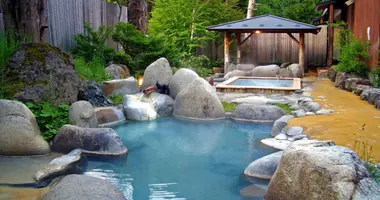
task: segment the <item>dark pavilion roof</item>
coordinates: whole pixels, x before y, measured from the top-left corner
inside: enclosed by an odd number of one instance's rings
[[[264,33],[298,33],[300,32],[317,34],[321,28],[316,26],[296,21],[280,17],[267,14],[268,15],[264,15],[240,20],[221,24],[207,27],[206,29],[211,31],[226,32],[245,32],[250,33],[254,31],[260,31]]]

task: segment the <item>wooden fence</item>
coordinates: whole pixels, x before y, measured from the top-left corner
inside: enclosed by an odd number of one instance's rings
[[[102,25],[111,26],[118,22],[119,8],[116,4],[108,3],[103,0],[48,0],[48,17],[49,43],[62,49],[69,50],[75,46],[75,41],[73,40],[73,36],[84,32],[84,23],[89,22],[93,28],[97,28]],[[127,21],[127,11],[126,7],[123,7],[122,16],[121,21]],[[118,47],[111,40],[107,42],[114,47]]]
[[[289,62],[298,63],[298,53],[299,49],[298,44],[293,41],[287,34],[282,33],[272,34],[268,33],[266,34],[255,34],[247,41],[242,46],[242,59],[241,63],[251,63],[256,65],[263,64],[278,63]],[[305,34],[305,62],[307,65],[320,66],[326,66],[327,50],[327,26],[322,24],[321,30],[318,35],[310,34]],[[196,54],[200,55],[203,54],[212,59],[217,59],[224,60],[223,44],[221,41],[217,46],[214,41],[202,49],[198,49]],[[232,45],[230,49],[231,57],[232,62],[236,62],[236,45]],[[298,34],[292,34],[298,39],[299,39]]]
[[[0,30],[1,32],[4,28],[3,20],[3,16],[1,10],[1,4],[0,6]]]

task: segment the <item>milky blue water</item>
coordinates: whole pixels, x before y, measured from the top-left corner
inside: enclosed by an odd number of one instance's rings
[[[252,184],[241,175],[245,168],[254,160],[274,151],[260,144],[259,139],[269,137],[272,124],[256,124],[244,122],[235,122],[228,120],[224,120],[209,122],[198,122],[173,118],[161,118],[155,121],[143,122],[130,122],[113,128],[119,134],[129,151],[128,156],[113,160],[90,160],[85,174],[105,179],[116,185],[127,198],[131,200],[161,199],[216,200],[255,199],[262,199],[262,196],[257,198],[245,197],[240,194],[241,190]],[[259,184],[269,184],[265,181],[253,181]]]
[[[293,80],[279,80],[261,79],[239,79],[228,85],[241,86],[253,86],[270,87],[293,87]]]

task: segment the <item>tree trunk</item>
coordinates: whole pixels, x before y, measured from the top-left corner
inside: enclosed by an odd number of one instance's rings
[[[129,0],[128,3],[128,20],[131,24],[135,25],[137,29],[141,31],[145,34],[147,33],[147,25],[148,11],[148,7],[147,0]]]
[[[247,18],[251,18],[255,15],[254,14],[255,0],[249,0],[247,14]]]
[[[2,6],[4,25],[5,30],[10,34],[14,34],[17,38],[21,39],[26,38],[31,38],[33,42],[47,42],[48,40],[47,12],[47,0],[2,0]]]
[[[120,4],[118,4],[119,8],[119,12],[118,21],[119,23],[121,20],[123,8],[124,7]]]

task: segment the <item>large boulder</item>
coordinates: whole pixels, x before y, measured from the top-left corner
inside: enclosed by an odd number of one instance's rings
[[[275,77],[279,74],[280,68],[278,65],[267,65],[265,66],[258,66],[252,70],[252,76],[257,77]]]
[[[306,102],[302,102],[301,101],[300,106],[304,111],[309,112],[316,112],[321,109],[321,107],[317,102],[309,101],[304,101]]]
[[[178,94],[175,100],[174,106],[174,110],[173,114],[179,117],[199,119],[219,119],[225,117],[225,113],[222,105],[215,91],[212,87],[208,82],[201,78],[197,78],[192,82]]]
[[[281,68],[279,71],[279,76],[282,77],[293,77],[292,71],[288,69],[284,68]]]
[[[48,143],[44,140],[40,134],[40,130],[37,123],[36,119],[34,115],[25,105],[21,103],[16,101],[4,100],[0,100],[0,155],[13,156],[35,155],[39,155],[46,154],[50,153],[50,148]]]
[[[79,101],[74,103],[70,106],[69,113],[69,120],[70,124],[84,128],[95,128],[99,125],[98,124],[95,113],[94,108],[89,102],[85,101]]]
[[[284,62],[286,63],[282,63],[280,66],[281,69],[285,69],[286,68],[290,65],[292,64],[289,62]]]
[[[3,90],[7,96],[16,98],[18,100],[25,102],[31,102],[35,103],[48,102],[55,105],[64,104],[70,104],[77,101],[79,78],[74,69],[74,64],[72,58],[67,54],[62,52],[60,49],[45,43],[23,43],[15,51],[5,66],[4,71],[4,83]]]
[[[372,84],[368,79],[358,78],[348,78],[347,80],[346,78],[345,85],[345,90],[350,91],[350,92],[354,90],[359,86],[357,85],[363,85],[372,86]]]
[[[157,83],[161,85],[168,85],[173,73],[169,63],[166,58],[160,58],[148,66],[145,71],[144,74],[143,82],[141,88],[144,89],[151,86],[156,84]]]
[[[282,131],[287,125],[289,120],[294,118],[294,116],[290,115],[287,115],[283,116],[275,121],[272,128],[271,132],[271,136],[275,137],[282,132]]]
[[[133,77],[131,77],[124,79],[120,79],[108,81],[104,81],[101,86],[104,92],[105,97],[106,96],[119,95],[125,96],[123,95],[130,94],[134,94],[139,93],[138,84],[137,80]]]
[[[106,73],[110,75],[112,78],[113,79],[125,79],[131,76],[129,70],[127,66],[119,64],[112,64],[105,68]]]
[[[118,123],[126,120],[126,118],[122,110],[116,107],[102,107],[100,108],[96,108],[95,110],[97,121],[99,125],[104,125]]]
[[[155,92],[148,95],[144,95],[141,99],[142,102],[145,102],[150,104],[154,109],[159,116],[163,117],[172,115],[173,109],[174,101],[171,97],[167,95],[161,94]]]
[[[248,72],[252,71],[255,67],[255,65],[251,64],[237,64],[237,70],[245,71]]]
[[[283,154],[283,150],[275,153],[265,156],[254,161],[250,164],[248,166],[244,171],[244,173],[246,176],[255,178],[264,179],[270,180],[275,172]]]
[[[368,103],[369,103],[373,105],[375,105],[375,104],[379,99],[380,101],[380,89],[371,89],[370,91],[369,89],[368,99]]]
[[[94,155],[109,156],[122,155],[127,153],[127,148],[123,144],[119,136],[113,129],[109,128],[83,128],[75,126],[69,125],[64,125],[58,132],[54,139],[52,143],[52,149],[53,151],[66,154],[75,149],[82,149],[84,154]]]
[[[347,89],[345,88],[347,79],[354,78],[361,78],[355,75],[351,74],[350,74],[346,72],[338,72],[336,76],[335,85],[335,87],[339,88],[343,90]]]
[[[335,82],[337,73],[335,69],[333,68],[335,67],[330,67],[328,71],[328,76],[332,82]]]
[[[235,70],[231,71],[226,74],[224,74],[226,75],[222,78],[227,79],[237,76],[247,76],[247,74],[248,72],[240,70]]]
[[[89,176],[83,175],[77,175],[73,174],[64,177],[51,186],[51,190],[41,199],[44,200],[95,200],[93,199],[102,200],[126,200],[122,193],[113,185],[105,180]]]
[[[273,122],[280,118],[286,114],[284,110],[276,106],[272,105],[263,105],[245,104],[241,104],[236,107],[236,108],[232,115],[232,119],[237,120],[247,121],[262,122]]]
[[[100,85],[94,81],[82,81],[80,84],[78,96],[78,100],[84,100],[90,102],[94,107],[98,107],[113,106],[113,104],[109,101],[108,101],[106,95],[105,97],[104,92]]]
[[[364,89],[361,94],[360,97],[361,100],[368,100],[369,93],[373,90],[377,90],[373,88],[366,88],[368,89]]]
[[[169,86],[170,95],[174,100],[179,92],[180,92],[189,84],[194,80],[199,77],[197,73],[192,70],[185,68],[181,68],[174,74],[170,81]]]
[[[378,189],[374,182],[368,184],[367,182],[371,176],[365,166],[357,155],[348,148],[339,146],[332,146],[332,142],[326,142],[301,140],[292,143],[284,152],[282,158],[278,167],[270,182],[268,189],[265,196],[267,200],[277,199],[288,200],[298,199],[302,200],[327,199],[356,199],[355,196],[359,193],[364,195],[362,199],[378,199],[380,196],[373,198],[372,194],[365,195],[363,190],[370,185]],[[359,186],[364,182],[368,185],[363,188]]]
[[[151,120],[155,119],[158,117],[156,112],[150,103],[143,102],[141,101],[141,97],[134,95],[125,95],[123,98],[123,107],[124,113],[127,119],[132,120],[140,121]]]
[[[33,178],[38,182],[48,181],[59,176],[65,175],[68,174],[78,174],[82,172],[84,167],[86,163],[86,159],[85,157],[81,155],[83,151],[79,149],[75,149],[69,153],[60,157],[54,159],[48,164],[37,171]]]
[[[289,65],[287,69],[291,71],[293,76],[293,77],[298,78],[302,78],[303,76],[303,72],[300,65],[296,63],[294,64]]]

